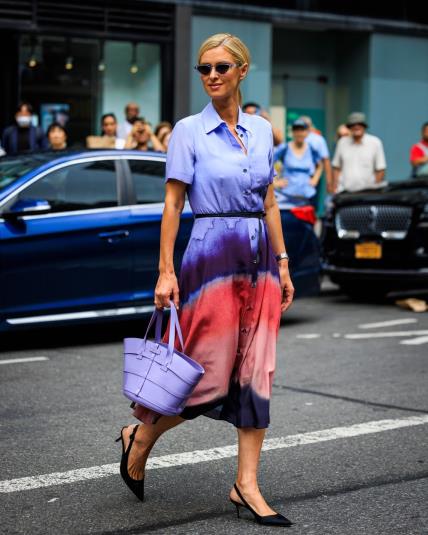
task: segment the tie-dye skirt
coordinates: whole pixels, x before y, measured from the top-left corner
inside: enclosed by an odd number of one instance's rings
[[[180,306],[178,312],[184,343],[183,351],[203,366],[206,372],[187,401],[186,406],[180,415],[187,420],[202,415],[230,422],[236,427],[267,428],[270,420],[269,407],[276,360],[276,346],[281,314],[281,290],[278,266],[269,240],[265,221],[256,218],[230,217],[205,217],[195,220],[189,241],[183,256],[179,277]],[[155,423],[161,414],[136,404],[132,415],[144,423]],[[162,341],[168,340],[169,321]],[[176,336],[175,347],[179,349],[179,342]],[[258,263],[254,262],[259,249]]]

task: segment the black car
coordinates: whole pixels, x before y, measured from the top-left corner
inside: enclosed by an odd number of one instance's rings
[[[428,177],[391,183],[379,189],[354,192],[344,192],[333,196],[327,212],[321,237],[322,245],[322,270],[348,294],[354,297],[366,297],[384,295],[389,291],[396,290],[428,288]]]

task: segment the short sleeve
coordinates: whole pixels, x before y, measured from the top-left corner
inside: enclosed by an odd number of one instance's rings
[[[282,142],[274,148],[273,155],[274,162],[278,161],[282,162],[285,155],[286,146],[286,142]]]
[[[193,138],[192,133],[184,121],[180,119],[173,128],[168,145],[166,163],[166,168],[165,183],[170,179],[176,179],[189,184],[193,183],[194,173],[194,164],[195,158]]]
[[[272,129],[269,124],[270,132],[270,138],[269,159],[269,164],[270,170],[269,175],[269,179],[268,183],[270,184],[273,183],[273,178],[278,175],[277,174],[274,164],[276,160],[275,161],[274,157],[273,134]]]
[[[416,144],[412,146],[410,152],[410,160],[411,164],[414,160],[424,157],[424,153],[422,149]]]
[[[380,139],[378,139],[377,142],[376,154],[375,159],[375,170],[378,171],[386,169],[386,161],[384,152],[383,145]]]
[[[343,144],[342,139],[339,139],[336,145],[334,156],[332,161],[332,165],[333,167],[341,169],[342,165],[342,146]]]
[[[319,153],[321,159],[325,159],[330,158],[330,155],[326,140],[323,136],[318,136],[320,137],[318,147],[316,148],[318,153]]]

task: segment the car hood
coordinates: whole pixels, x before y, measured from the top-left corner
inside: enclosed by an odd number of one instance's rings
[[[390,183],[383,187],[375,190],[369,189],[356,192],[347,192],[336,194],[332,200],[337,207],[354,204],[381,203],[402,204],[415,205],[428,202],[428,177],[424,178],[412,179],[398,182]]]

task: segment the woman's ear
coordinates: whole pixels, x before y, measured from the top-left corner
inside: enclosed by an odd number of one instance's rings
[[[249,68],[248,63],[244,63],[241,67],[240,80],[244,79],[246,76],[248,72]]]

